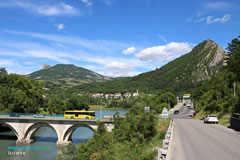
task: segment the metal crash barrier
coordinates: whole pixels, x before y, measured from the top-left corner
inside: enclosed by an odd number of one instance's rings
[[[157,160],[166,160],[167,158],[169,145],[171,137],[172,128],[173,124],[173,120],[171,120],[166,134],[165,135],[165,139],[164,139],[162,144],[162,148],[157,148],[158,150],[158,155]]]

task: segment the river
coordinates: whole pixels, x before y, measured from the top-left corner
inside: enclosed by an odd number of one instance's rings
[[[59,149],[59,148],[56,147],[57,136],[54,130],[49,127],[41,127],[36,131],[34,135],[35,137],[35,142],[27,145],[21,146],[23,150],[12,150],[8,148],[11,147],[15,147],[16,145],[16,140],[17,138],[12,131],[0,132],[0,160],[51,160],[55,158]],[[74,131],[72,135],[72,139],[74,144],[81,143],[82,141],[86,141],[85,142],[93,136],[93,132],[88,128],[82,127],[80,127]],[[110,116],[114,115],[116,111],[102,111],[102,116]],[[13,154],[17,152],[17,151],[22,153],[25,152],[25,155],[9,155],[9,150],[11,154]],[[97,120],[100,116],[100,111],[96,111],[96,118]],[[123,115],[128,111],[117,111],[121,114],[119,115]]]

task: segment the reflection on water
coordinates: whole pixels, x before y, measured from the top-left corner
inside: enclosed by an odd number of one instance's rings
[[[57,154],[58,150],[56,146],[57,136],[56,132],[51,128],[49,127],[41,127],[34,133],[35,142],[24,146],[28,147],[28,150],[10,150],[7,148],[12,146],[16,146],[16,140],[17,138],[12,131],[7,131],[1,132],[0,130],[0,159],[7,160],[52,160]],[[87,140],[93,137],[93,133],[89,128],[83,127],[78,127],[73,133],[71,138],[72,138],[73,143],[80,143],[83,141],[87,142]],[[9,150],[12,154],[12,152],[16,151],[21,152],[25,152],[25,156],[8,156],[8,155]],[[105,116],[114,115],[116,111],[103,111],[102,115]],[[119,111],[121,116],[127,112],[125,111]],[[97,110],[96,113],[97,118],[98,118],[100,114]]]

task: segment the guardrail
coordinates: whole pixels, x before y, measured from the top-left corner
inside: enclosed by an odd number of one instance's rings
[[[157,160],[166,160],[167,158],[169,145],[171,137],[173,122],[173,120],[171,120],[167,131],[165,135],[165,139],[163,139],[162,148],[157,148],[158,150],[158,155]]]
[[[39,115],[44,115],[46,119],[47,118],[62,118],[65,116],[62,114],[41,114]],[[21,116],[19,117],[33,117],[34,115],[38,115],[38,113],[18,113],[17,114]],[[12,113],[0,113],[0,117],[10,117],[8,116]]]
[[[57,119],[62,118],[64,118],[64,114],[46,114],[30,113],[16,113],[18,114],[20,118],[33,118],[35,114],[36,115],[44,115],[44,119],[53,119],[57,118],[55,119],[59,118]],[[0,117],[11,117],[10,114],[12,113],[0,113]],[[103,119],[109,119],[114,117],[112,116],[104,115],[102,118]],[[97,114],[95,117],[96,120],[100,119],[100,118]],[[124,116],[119,116],[122,117],[126,117]]]

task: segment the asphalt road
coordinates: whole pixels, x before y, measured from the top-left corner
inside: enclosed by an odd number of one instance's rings
[[[220,125],[214,124],[204,124],[203,121],[198,120],[190,118],[188,115],[190,111],[186,106],[180,106],[179,109],[180,111],[178,115],[170,115],[174,120],[174,126],[173,130],[171,143],[169,149],[169,155],[168,159],[171,160],[240,160],[240,133],[233,130]]]

